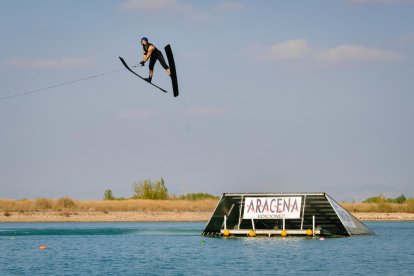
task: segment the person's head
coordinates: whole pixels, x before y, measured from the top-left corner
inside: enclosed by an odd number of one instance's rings
[[[148,42],[148,38],[146,37],[142,37],[141,39],[141,43],[142,45],[146,45]]]

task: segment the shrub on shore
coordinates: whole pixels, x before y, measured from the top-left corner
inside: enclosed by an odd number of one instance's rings
[[[55,209],[63,210],[64,209],[69,209],[71,210],[76,209],[77,205],[74,201],[74,200],[69,197],[65,196],[60,198],[56,201]]]
[[[180,199],[194,200],[207,199],[214,199],[218,200],[219,198],[220,197],[216,196],[206,193],[191,193],[177,197]]]
[[[43,198],[38,198],[34,200],[35,209],[42,210],[49,210],[53,208],[53,201],[51,199]]]
[[[371,197],[367,199],[362,202],[352,203],[343,202],[341,205],[348,210],[352,212],[367,212],[390,213],[395,213],[399,212],[404,213],[414,213],[414,198],[406,198],[402,195],[396,198],[387,198],[381,194],[379,196]]]
[[[399,196],[395,198],[386,198],[383,194],[379,194],[379,195],[372,197],[369,198],[363,201],[363,202],[368,203],[379,203],[377,204],[386,203],[400,203],[398,204],[405,203],[407,200],[407,198],[402,194]]]
[[[66,196],[67,197],[62,197],[58,199],[38,198],[31,200],[30,199],[16,200],[6,199],[0,200],[0,210],[3,211],[7,210],[11,212],[18,212],[22,213],[27,212],[53,211],[76,210],[77,206],[74,200]]]
[[[143,181],[137,182],[133,184],[133,190],[134,194],[132,198],[137,199],[145,199],[164,200],[168,199],[168,191],[165,185],[164,179],[162,177],[161,179],[154,182],[148,179]]]
[[[115,199],[113,195],[112,190],[108,189],[106,191],[105,189],[104,196],[104,200],[113,200]]]

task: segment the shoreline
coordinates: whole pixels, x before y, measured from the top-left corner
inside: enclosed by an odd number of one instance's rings
[[[210,218],[213,212],[28,212],[24,213],[16,212],[9,212],[8,215],[0,214],[0,223],[15,222],[207,222]],[[354,212],[353,215],[361,221],[414,221],[414,213],[398,213]]]
[[[414,221],[414,213],[388,213],[368,212],[353,212],[352,215],[353,215],[357,218],[362,221]]]

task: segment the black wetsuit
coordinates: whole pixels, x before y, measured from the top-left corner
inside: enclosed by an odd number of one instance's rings
[[[143,48],[145,55],[148,53],[148,50],[150,46],[154,46],[154,49],[152,53],[151,54],[149,61],[149,69],[152,70],[154,69],[154,66],[157,60],[158,60],[165,70],[167,70],[169,67],[165,61],[165,60],[161,51],[158,50],[153,44],[149,43],[145,44],[147,45],[143,45]]]

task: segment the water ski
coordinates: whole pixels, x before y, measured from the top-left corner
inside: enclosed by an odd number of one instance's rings
[[[171,48],[172,47],[168,44],[169,45],[165,46],[165,50],[169,65],[171,74],[172,85],[173,89],[173,93],[174,97],[177,97],[179,94],[177,76],[176,71],[175,64],[172,51]]]
[[[135,72],[130,68],[122,57],[119,57],[119,58],[124,66],[132,73],[140,78],[146,82],[150,84],[159,89],[165,93],[167,93],[167,91],[160,87],[156,85],[151,82],[146,81],[145,78],[144,78]]]

